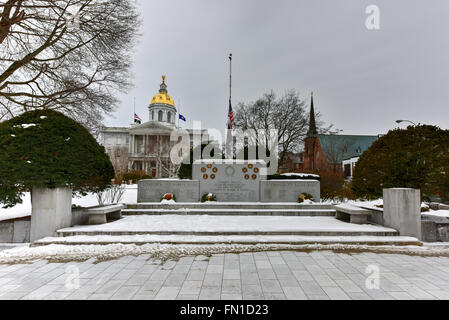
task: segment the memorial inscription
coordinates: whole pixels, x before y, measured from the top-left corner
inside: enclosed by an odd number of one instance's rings
[[[266,179],[266,175],[262,174],[266,171],[266,165],[264,161],[258,160],[253,161],[225,160],[198,160],[193,165],[193,179],[200,180],[200,195],[208,193],[214,193],[217,197],[217,201],[226,202],[251,202],[260,200],[259,192],[260,186],[260,181]]]

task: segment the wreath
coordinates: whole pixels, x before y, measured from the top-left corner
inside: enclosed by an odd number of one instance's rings
[[[204,194],[201,199],[201,201],[202,203],[207,202],[215,202],[217,201],[216,196],[215,194],[209,193],[208,194]]]
[[[172,200],[176,202],[176,198],[174,194],[170,193],[166,193],[161,199],[161,202],[165,200],[169,201]]]
[[[311,194],[307,193],[303,193],[299,195],[298,199],[298,203],[302,203],[307,200],[314,201],[313,196]]]

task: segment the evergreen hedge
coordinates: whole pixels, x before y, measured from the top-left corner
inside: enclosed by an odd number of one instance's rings
[[[56,111],[50,110],[38,110],[28,112],[0,124],[0,203],[7,207],[11,207],[20,202],[24,192],[31,191],[33,186],[50,188],[63,187],[73,188],[74,193],[84,195],[90,192],[97,192],[102,191],[108,187],[114,177],[114,170],[110,160],[104,149],[84,127],[75,121]]]
[[[443,130],[434,126],[422,125],[420,126],[411,126],[404,130],[399,129],[393,130],[374,143],[368,150],[364,152],[355,166],[352,187],[357,196],[366,198],[381,197],[383,188],[411,188],[420,189],[424,197],[438,196],[443,200],[449,201],[449,130]]]

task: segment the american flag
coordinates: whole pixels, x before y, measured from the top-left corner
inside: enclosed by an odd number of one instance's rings
[[[134,114],[134,122],[137,123],[141,124],[142,121],[140,117],[135,113]]]
[[[229,101],[229,109],[228,116],[229,120],[228,125],[228,129],[232,130],[233,129],[234,115],[233,113],[231,101]]]

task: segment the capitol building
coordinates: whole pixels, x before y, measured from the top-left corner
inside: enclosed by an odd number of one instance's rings
[[[177,129],[176,122],[178,115],[174,100],[168,93],[167,86],[165,82],[165,76],[163,76],[159,91],[152,99],[148,108],[149,121],[139,124],[134,124],[128,127],[104,127],[101,131],[100,138],[100,142],[105,148],[109,156],[117,174],[121,174],[133,171],[143,171],[147,174],[155,178],[165,178],[170,177],[176,174],[176,169],[170,161],[170,150],[175,143],[170,141],[170,136],[173,130]],[[205,129],[200,132],[201,137],[194,137],[203,141],[209,141],[209,132]],[[191,142],[193,142],[194,131],[190,129],[185,129],[190,135]]]

